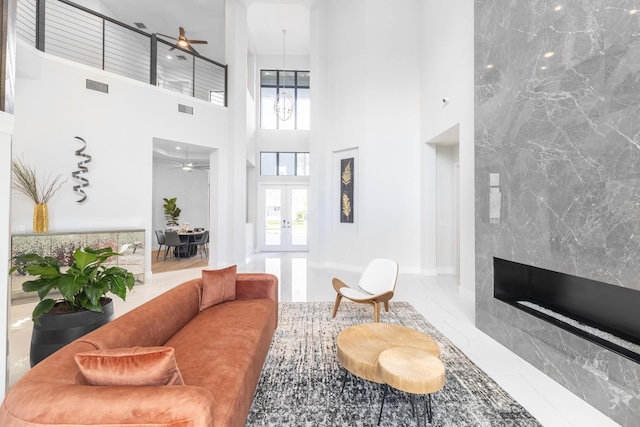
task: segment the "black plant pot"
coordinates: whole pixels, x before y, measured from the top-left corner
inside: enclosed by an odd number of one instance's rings
[[[30,356],[30,363],[32,367],[47,357],[67,344],[104,325],[114,319],[113,301],[109,298],[103,298],[102,305],[104,312],[100,313],[87,310],[78,312],[52,314],[48,313],[39,318],[41,325],[34,324],[31,341]]]

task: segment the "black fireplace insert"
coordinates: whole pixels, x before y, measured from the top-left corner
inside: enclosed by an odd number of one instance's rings
[[[494,297],[506,303],[611,350],[621,355],[640,363],[640,351],[636,350],[640,343],[640,291],[580,277],[544,269],[494,257]],[[612,340],[589,331],[590,327],[604,332],[632,344],[629,346],[620,344],[620,340]],[[585,328],[574,326],[576,321],[579,325],[586,325]],[[575,322],[565,322],[563,318],[571,319]],[[547,314],[549,311],[560,316]]]

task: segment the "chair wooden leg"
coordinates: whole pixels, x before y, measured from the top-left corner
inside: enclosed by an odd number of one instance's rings
[[[337,294],[334,306],[333,315],[332,313],[332,318],[335,318],[336,315],[342,298],[342,296],[341,294]]]
[[[385,312],[389,312],[389,303],[388,301],[384,301]]]
[[[379,302],[375,301],[373,302],[374,310],[374,322],[379,323],[380,321],[380,306]]]

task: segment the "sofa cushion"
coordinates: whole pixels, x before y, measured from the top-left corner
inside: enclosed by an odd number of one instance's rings
[[[90,351],[76,354],[75,360],[87,384],[102,386],[122,386],[185,385],[176,362],[174,349],[169,347],[133,347],[129,348],[106,349]]]
[[[202,270],[203,286],[202,297],[200,307],[200,311],[223,302],[236,300],[236,278],[237,266],[235,265],[224,269],[214,270]]]

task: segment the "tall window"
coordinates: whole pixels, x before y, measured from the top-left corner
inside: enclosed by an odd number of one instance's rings
[[[260,174],[263,176],[309,176],[309,152],[260,152]]]
[[[306,130],[310,129],[310,75],[309,71],[303,71],[261,70],[261,99],[260,104],[261,114],[261,129],[293,129]],[[279,120],[274,111],[273,107],[276,95],[284,90],[294,98],[294,111],[292,115],[288,120],[284,121]]]

